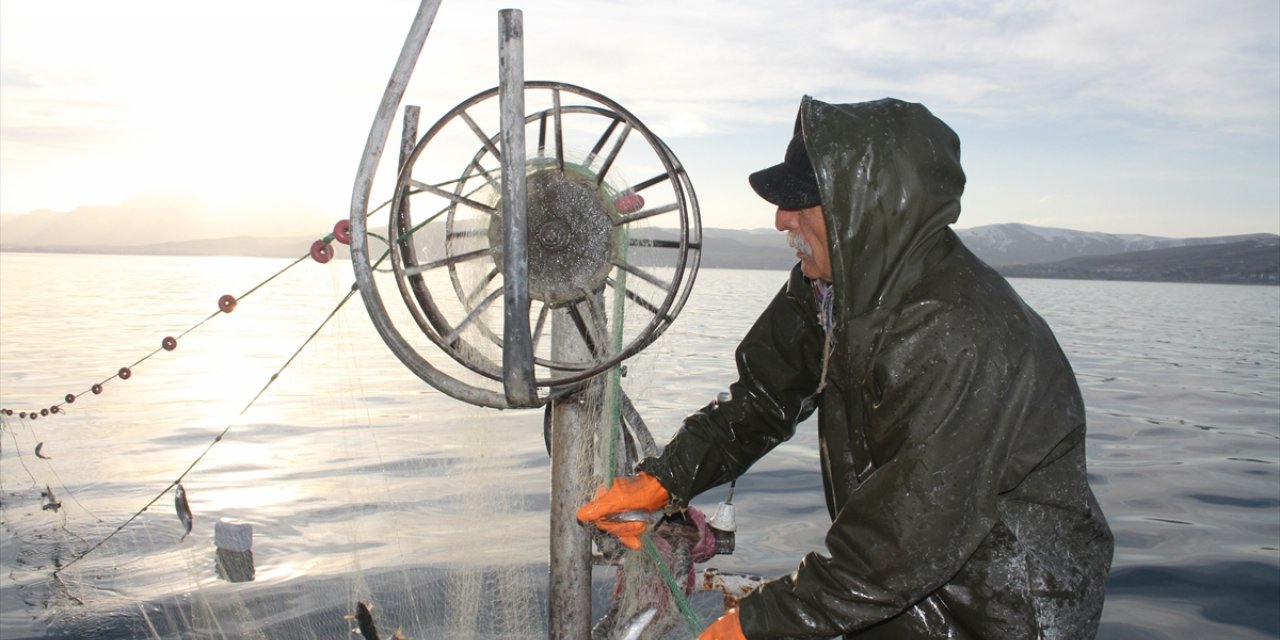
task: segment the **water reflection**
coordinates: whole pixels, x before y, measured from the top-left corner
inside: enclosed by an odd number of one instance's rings
[[[1105,638],[1209,637],[1219,634],[1242,638],[1252,637],[1269,638],[1280,636],[1280,617],[1276,610],[1276,603],[1280,602],[1280,570],[1273,564],[1258,562],[1227,561],[1210,564],[1183,566],[1135,565],[1113,570],[1108,590],[1108,608],[1125,612],[1123,621],[1105,622],[1099,636]],[[1205,635],[1193,630],[1205,628],[1204,619],[1224,626],[1220,632]],[[1162,604],[1159,608],[1151,607],[1153,600]]]

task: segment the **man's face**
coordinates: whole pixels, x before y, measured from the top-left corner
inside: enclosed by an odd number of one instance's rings
[[[796,255],[801,261],[802,271],[807,278],[832,281],[832,270],[827,240],[827,229],[821,205],[805,209],[799,210],[777,209],[775,216],[775,224],[776,230],[787,232],[789,245],[796,249]]]

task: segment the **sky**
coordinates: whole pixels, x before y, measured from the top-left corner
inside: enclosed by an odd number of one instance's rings
[[[1280,231],[1280,4],[1274,0],[963,0],[914,2],[901,0],[531,0],[527,3],[444,0],[408,88],[404,103],[420,105],[427,124],[466,98],[497,84],[498,10],[513,6],[523,11],[525,77],[578,84],[619,102],[666,142],[690,172],[704,228],[771,228],[774,210],[750,191],[746,175],[781,160],[802,95],[843,103],[891,97],[923,103],[958,132],[968,181],[958,228],[1010,222],[1112,233],[1192,237]],[[227,0],[205,3],[140,0],[0,0],[0,212],[67,211],[86,206],[122,206],[146,194],[178,194],[201,204],[232,235],[305,235],[347,216],[357,165],[382,94],[419,3],[408,0]],[[372,200],[384,199],[391,170],[382,167]]]

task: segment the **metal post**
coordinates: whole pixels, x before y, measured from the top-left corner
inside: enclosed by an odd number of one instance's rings
[[[499,106],[501,121],[503,255],[505,288],[503,375],[506,398],[513,407],[538,406],[533,374],[532,342],[529,327],[527,187],[526,180],[522,13],[515,8],[499,11],[500,51]],[[576,522],[576,511],[589,497],[587,483],[591,478],[593,420],[588,407],[599,407],[599,383],[592,383],[552,404],[552,483],[550,535],[549,636],[552,640],[578,640],[591,635],[591,574],[589,533]],[[569,313],[557,310],[552,320],[552,357],[562,361],[588,361],[591,355]]]
[[[522,12],[517,9],[504,9],[499,12],[499,103],[501,126],[500,140],[501,144],[504,302],[504,334],[503,367],[504,390],[511,407],[539,407],[533,373],[533,350],[529,324],[527,196],[525,165],[525,134]]]
[[[591,467],[594,458],[593,429],[600,419],[603,376],[596,376],[572,393],[553,400],[551,441],[552,477],[550,540],[549,637],[553,640],[579,640],[591,636],[591,543],[589,531],[576,522],[576,510],[590,498]],[[568,311],[556,311],[552,319],[552,350],[557,358],[585,358],[589,350]]]
[[[406,105],[404,109],[400,147],[398,161],[398,170],[403,171],[406,163],[412,154],[417,142],[418,125],[420,117],[420,107],[415,105]],[[405,229],[411,229],[409,190],[407,186],[400,192],[395,194],[395,197],[400,198],[399,211],[400,221],[396,228]],[[412,244],[412,238],[411,234],[403,241],[409,253],[413,253],[415,250]],[[421,279],[415,279],[414,284],[415,288],[423,286]]]

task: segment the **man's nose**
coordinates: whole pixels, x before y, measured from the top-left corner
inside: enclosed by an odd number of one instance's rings
[[[780,207],[776,210],[775,217],[775,229],[779,231],[784,231],[793,230],[797,215],[796,211],[787,210]]]

